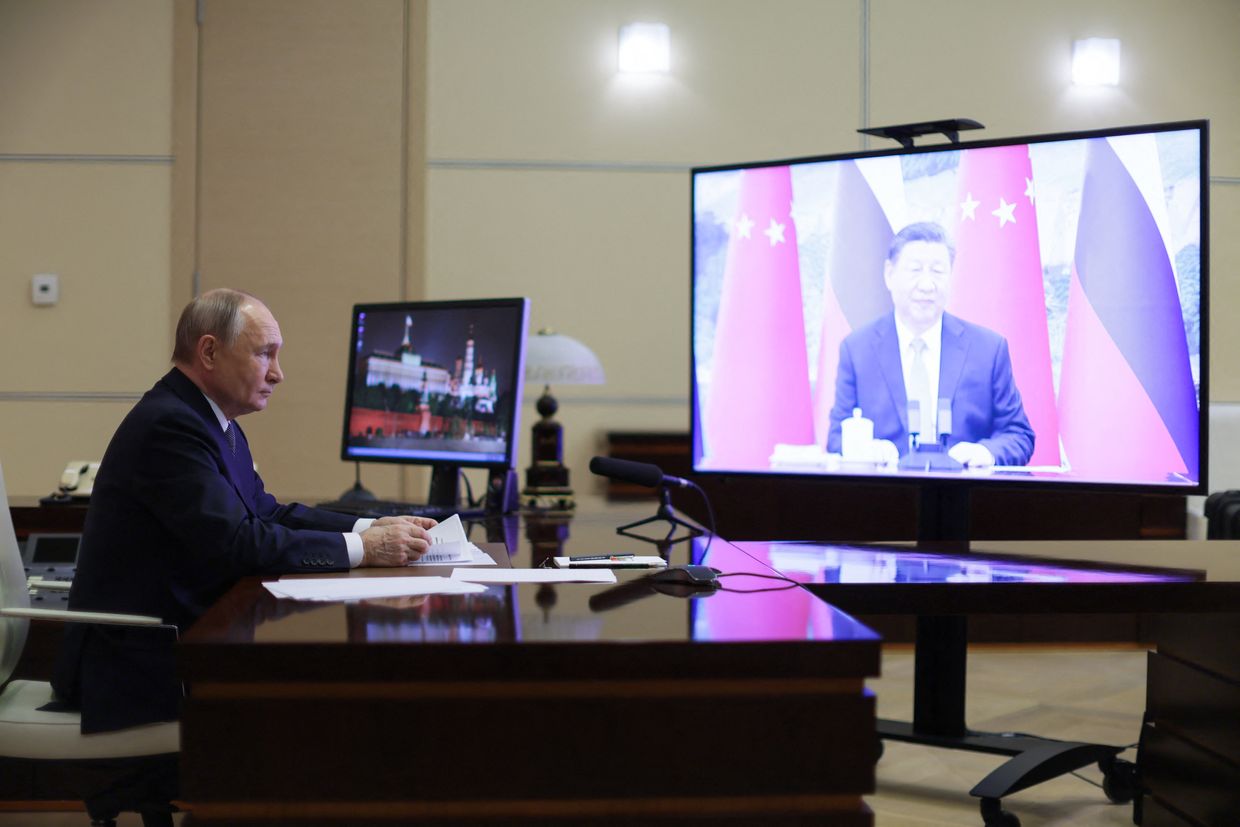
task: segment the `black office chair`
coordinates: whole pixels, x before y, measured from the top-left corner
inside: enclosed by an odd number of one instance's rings
[[[176,722],[158,723],[113,732],[83,735],[79,713],[40,709],[54,699],[50,683],[10,679],[24,647],[31,618],[73,622],[168,628],[171,635],[175,630],[153,617],[31,608],[30,591],[15,534],[1,470],[0,473],[0,563],[0,777],[30,779],[27,795],[34,799],[82,799],[94,825],[113,825],[120,811],[140,812],[145,827],[170,827],[175,807],[170,803],[177,787],[179,727]]]

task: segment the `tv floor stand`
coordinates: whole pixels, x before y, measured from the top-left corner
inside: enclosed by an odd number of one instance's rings
[[[971,730],[965,720],[968,629],[966,615],[921,615],[917,616],[916,627],[913,722],[878,719],[879,756],[883,739],[914,743],[935,747],[1010,756],[1008,760],[976,784],[969,793],[980,799],[980,811],[985,827],[1020,827],[1019,819],[1001,806],[1003,797],[1095,763],[1104,774],[1103,790],[1114,804],[1131,802],[1137,792],[1136,765],[1117,757],[1126,747],[1056,740],[1022,733],[995,733]],[[943,552],[968,550],[970,492],[968,485],[925,485],[920,494],[918,524],[918,546]]]

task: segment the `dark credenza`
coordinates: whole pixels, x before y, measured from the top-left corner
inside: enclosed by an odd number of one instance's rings
[[[1163,616],[1158,625],[1158,650],[1149,654],[1147,673],[1147,720],[1142,733],[1140,764],[1145,787],[1144,824],[1148,827],[1187,827],[1240,824],[1240,613],[1200,616]]]
[[[917,536],[919,498],[917,484],[868,484],[854,480],[807,476],[693,475],[689,434],[682,432],[609,431],[606,436],[608,456],[658,465],[667,473],[696,480],[711,497],[720,534],[736,540],[782,539],[863,542],[910,540]],[[971,537],[978,540],[1184,539],[1186,525],[1186,498],[1182,495],[1107,491],[1057,490],[1034,486],[981,486],[972,491]],[[677,491],[675,505],[703,523],[708,515],[697,492]],[[609,497],[624,499],[652,495],[653,490],[611,480],[607,488]]]

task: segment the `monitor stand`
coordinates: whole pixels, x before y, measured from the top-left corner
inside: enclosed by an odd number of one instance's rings
[[[919,548],[959,551],[968,550],[971,524],[971,490],[967,484],[929,483],[920,487],[917,517],[917,544]]]
[[[432,470],[427,505],[434,507],[440,507],[455,513],[460,507],[459,489],[460,473],[460,466],[453,464],[438,464],[432,465]]]

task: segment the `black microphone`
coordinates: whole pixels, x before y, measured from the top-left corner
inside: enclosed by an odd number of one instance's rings
[[[665,474],[657,465],[597,456],[590,461],[589,469],[594,474],[642,486],[656,488],[666,486],[689,487],[694,484],[687,479]]]

